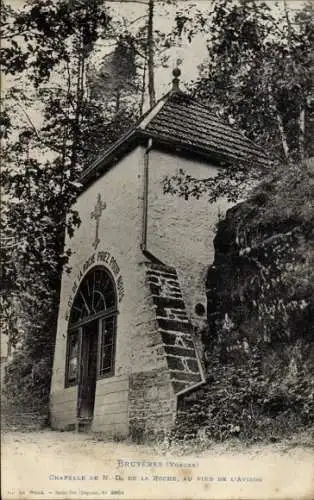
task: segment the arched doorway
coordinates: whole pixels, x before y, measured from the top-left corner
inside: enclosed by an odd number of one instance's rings
[[[78,385],[78,394],[77,413],[78,421],[90,422],[93,417],[97,379],[114,375],[116,332],[117,300],[116,289],[113,278],[107,269],[98,266],[91,269],[83,279],[75,296],[70,314],[68,330],[66,368],[65,387]]]

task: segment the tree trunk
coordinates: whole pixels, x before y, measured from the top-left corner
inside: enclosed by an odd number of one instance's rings
[[[301,105],[300,113],[299,118],[299,147],[300,161],[303,162],[305,157],[304,152],[305,132],[305,110],[304,105]]]
[[[156,99],[155,95],[154,74],[154,47],[153,28],[154,0],[149,0],[148,24],[147,33],[147,37],[148,71],[148,86],[149,100],[150,108],[154,106]]]
[[[287,0],[283,0],[284,10],[287,25],[288,35],[288,44],[291,55],[292,66],[295,79],[298,90],[302,95],[302,89],[299,76],[293,56],[293,26],[290,19],[289,14],[289,10]],[[302,163],[304,160],[304,149],[305,127],[305,112],[304,103],[300,102],[299,111],[298,126],[299,124],[298,137],[299,159]]]
[[[81,106],[82,100],[82,90],[81,85],[82,81],[82,77],[81,77],[83,57],[81,51],[78,54],[77,74],[76,87],[76,92],[75,115],[73,125],[73,133],[71,151],[71,166],[74,167],[76,163],[77,159],[77,153],[79,141],[80,129]]]
[[[146,73],[147,61],[145,58],[144,63],[143,73],[142,84],[141,94],[140,111],[140,115],[144,114],[143,113],[144,104],[145,98],[146,80]]]
[[[85,70],[86,52],[86,47],[83,40],[83,35],[82,32],[78,43],[77,66],[76,97],[75,95],[76,102],[74,123],[73,126],[73,140],[71,148],[71,166],[73,169],[76,165],[78,157],[78,151],[80,146],[81,140],[81,131],[80,127],[81,123],[82,113],[84,94]]]
[[[290,153],[287,138],[285,132],[282,118],[278,110],[272,94],[272,89],[270,83],[268,83],[268,94],[270,107],[272,110],[274,114],[277,124],[284,154],[285,158],[288,163],[290,162]]]
[[[289,148],[286,136],[284,129],[283,122],[281,117],[277,109],[275,110],[277,123],[281,139],[283,149],[286,160],[288,162],[290,161]]]

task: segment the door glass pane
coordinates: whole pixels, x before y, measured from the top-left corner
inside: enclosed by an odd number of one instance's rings
[[[76,332],[71,333],[69,338],[68,355],[68,377],[67,377],[69,382],[73,382],[76,381],[77,377],[78,369],[78,360],[79,340],[78,331],[74,331]]]
[[[103,345],[109,345],[113,343],[114,327],[114,318],[112,317],[110,318],[105,319],[107,320],[103,320]]]
[[[111,346],[107,346],[103,348],[102,363],[102,372],[105,373],[111,369],[112,355],[112,350]]]
[[[115,321],[115,317],[109,317],[102,320],[102,332],[101,341],[100,364],[100,375],[102,375],[111,372],[113,369],[114,345]]]

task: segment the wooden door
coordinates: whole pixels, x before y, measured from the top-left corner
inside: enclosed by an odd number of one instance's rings
[[[97,370],[97,357],[98,335],[98,326],[99,320],[95,320],[88,323],[82,327],[81,342],[80,371],[78,397],[78,417],[81,419],[86,419],[91,420],[93,416],[94,405],[95,401]]]

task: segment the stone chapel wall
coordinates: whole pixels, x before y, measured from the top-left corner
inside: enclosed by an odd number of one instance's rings
[[[151,150],[149,158],[149,186],[148,209],[148,249],[164,263],[176,268],[183,296],[188,313],[194,324],[201,326],[206,319],[206,312],[200,319],[195,312],[196,304],[201,303],[206,308],[205,280],[209,263],[214,260],[214,250],[213,241],[215,234],[215,227],[220,213],[224,212],[229,206],[223,199],[214,204],[210,204],[206,196],[199,199],[191,198],[187,201],[175,195],[164,194],[162,182],[165,177],[175,175],[180,168],[194,177],[201,179],[215,176],[218,168],[193,159],[189,159],[157,150]]]
[[[155,429],[163,430],[170,427],[176,412],[176,392],[187,385],[201,380],[193,348],[189,343],[188,320],[180,308],[180,314],[171,309],[159,307],[150,286],[155,286],[159,278],[154,270],[147,275],[147,259],[141,251],[144,177],[144,148],[138,147],[123,158],[83,192],[76,204],[82,223],[67,244],[73,251],[69,263],[72,272],[63,276],[51,392],[51,423],[54,428],[72,427],[76,422],[77,386],[65,388],[65,375],[68,317],[79,284],[88,271],[96,265],[105,265],[113,274],[118,292],[117,335],[114,376],[97,379],[92,430],[124,436],[138,428],[148,432],[153,421]],[[163,194],[162,180],[167,175],[174,175],[180,167],[198,178],[205,178],[216,173],[216,167],[153,150],[149,154],[148,234],[147,248],[167,266],[172,266],[176,270],[179,282],[175,289],[180,288],[188,316],[197,323],[194,307],[198,303],[206,304],[205,279],[207,268],[214,255],[213,240],[219,209],[223,209],[223,203],[210,205],[205,197],[199,200],[193,199],[186,201],[175,196]],[[91,215],[99,198],[103,206],[103,211],[99,221],[99,242],[95,249],[96,221]],[[172,345],[178,336],[185,338],[184,345]],[[174,337],[168,330],[175,327],[181,331]],[[169,325],[165,325],[165,315],[171,313]],[[165,296],[164,301],[174,302]],[[171,319],[173,314],[177,314],[176,320]]]
[[[117,322],[117,335],[114,376],[97,380],[96,389],[93,425],[92,429],[110,434],[127,435],[129,431],[130,415],[133,411],[133,422],[144,417],[134,411],[134,398],[140,380],[146,401],[144,419],[153,412],[158,403],[152,393],[149,375],[153,371],[159,381],[158,398],[161,393],[167,394],[169,401],[175,400],[170,378],[163,375],[167,370],[167,361],[165,355],[160,355],[161,337],[157,330],[154,306],[149,288],[146,284],[145,258],[140,248],[142,229],[144,150],[138,147],[124,158],[83,192],[76,204],[82,223],[68,243],[73,252],[69,262],[71,273],[63,275],[55,355],[52,380],[50,410],[52,427],[59,428],[73,426],[76,421],[77,387],[65,388],[65,366],[67,343],[67,318],[81,279],[96,264],[105,265],[113,274],[117,285],[119,298]],[[106,204],[99,222],[99,243],[96,250],[93,246],[95,235],[95,220],[90,217],[97,201],[99,194],[102,202]],[[171,412],[175,411],[172,403]]]

